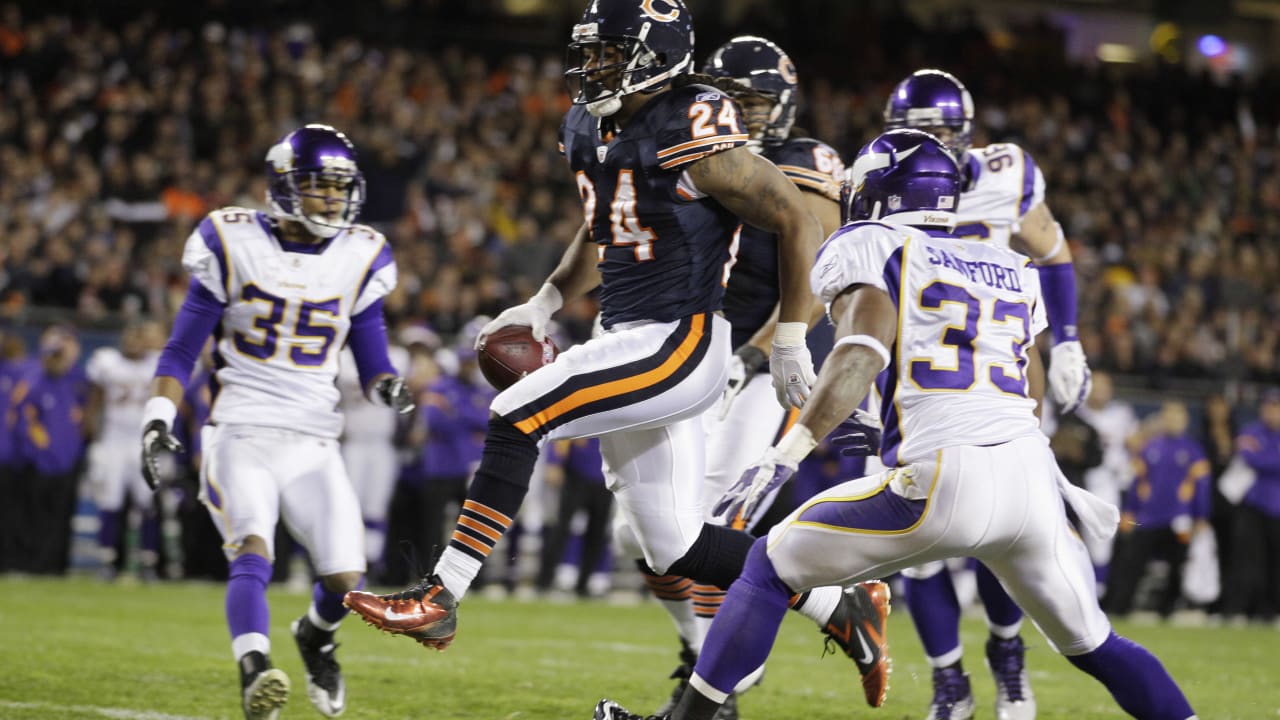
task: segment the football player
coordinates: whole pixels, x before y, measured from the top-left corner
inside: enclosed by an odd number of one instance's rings
[[[93,440],[88,452],[88,480],[99,518],[98,544],[104,579],[115,578],[118,546],[121,538],[126,496],[142,513],[139,557],[143,579],[155,579],[159,555],[160,521],[156,504],[143,478],[142,469],[134,443],[158,359],[155,337],[162,332],[154,322],[132,322],[122,330],[119,348],[103,347],[93,352],[86,365],[86,374],[91,386],[86,410],[87,435]]]
[[[747,223],[739,235],[737,257],[725,291],[724,312],[731,325],[734,353],[729,366],[729,384],[720,402],[703,417],[707,432],[707,475],[702,492],[702,506],[710,522],[725,522],[709,513],[712,506],[748,466],[753,452],[772,443],[783,429],[789,413],[776,402],[765,368],[775,327],[778,297],[777,236]],[[794,130],[799,90],[795,64],[778,45],[762,37],[739,36],[713,51],[701,70],[737,102],[749,135],[748,148],[774,163],[799,190],[804,204],[821,223],[824,237],[834,232],[841,225],[840,196],[844,168],[838,153],[828,145]],[[686,686],[707,628],[723,600],[724,591],[712,585],[691,584],[691,602],[671,591],[671,579],[647,576],[657,597],[674,618],[682,640],[681,664],[671,676],[680,680],[669,702],[655,712],[660,716],[671,710]],[[879,650],[885,638],[877,615],[871,617],[879,643],[866,638],[872,653],[868,661],[859,653],[852,658],[862,666],[869,703],[878,706],[887,687],[888,660]],[[815,590],[805,601],[816,617],[833,615],[842,599],[837,588]],[[867,604],[887,604],[888,586],[870,585],[853,591]],[[808,339],[810,350],[820,357],[830,347],[829,335],[815,332]],[[739,519],[738,526],[752,532],[774,498],[767,498],[751,518]],[[725,720],[736,717],[736,695],[727,701],[718,718]],[[863,633],[862,623],[855,623],[853,632]]]
[[[541,442],[597,436],[620,513],[619,546],[643,558],[647,572],[726,588],[740,572],[752,539],[744,533],[705,522],[699,497],[705,474],[705,440],[701,416],[722,395],[731,353],[731,327],[719,311],[743,221],[778,236],[779,321],[771,342],[771,372],[779,401],[803,404],[813,372],[805,337],[814,302],[803,277],[823,232],[797,188],[774,165],[748,149],[749,134],[736,105],[722,90],[690,81],[694,32],[689,10],[680,0],[594,0],[573,30],[568,78],[573,104],[562,125],[562,147],[580,191],[586,221],[547,282],[529,302],[503,312],[486,327],[478,340],[507,325],[528,325],[540,339],[551,315],[565,302],[599,286],[603,332],[515,383],[494,399],[482,457],[452,539],[431,574],[411,590],[389,596],[349,593],[347,603],[377,628],[410,636],[429,647],[444,648],[454,639],[457,605],[496,543],[508,529],[525,496]]]
[[[396,413],[368,402],[351,348],[346,348],[341,355],[338,383],[341,398],[339,408],[345,419],[340,448],[347,470],[359,500],[365,530],[364,541],[366,561],[374,569],[371,573],[376,580],[380,575],[387,530],[389,506],[400,466],[395,440],[397,428]],[[403,376],[410,366],[408,349],[394,345],[389,347],[389,357],[398,374]]]
[[[799,462],[864,399],[873,380],[882,386],[883,459],[892,469],[836,486],[812,498],[754,544],[746,569],[731,589],[709,633],[689,688],[671,716],[672,720],[709,720],[741,678],[765,661],[791,595],[806,588],[875,577],[926,561],[973,555],[990,564],[1059,652],[1105,685],[1123,709],[1139,719],[1182,720],[1194,717],[1188,702],[1159,661],[1140,646],[1115,634],[1097,602],[1089,556],[1063,510],[1064,494],[1088,532],[1113,533],[1119,518],[1113,509],[1063,480],[1036,418],[1025,371],[1040,362],[1032,350],[1036,332],[1046,327],[1037,274],[1022,256],[994,245],[966,242],[952,234],[962,179],[959,165],[939,140],[916,130],[894,130],[877,138],[861,150],[853,166],[852,221],[826,242],[816,260],[810,282],[837,325],[837,341],[797,422],[725,495],[725,511],[750,514],[755,501],[791,478]],[[596,720],[636,718],[607,699],[596,706]]]
[[[1054,399],[1064,412],[1072,412],[1089,396],[1090,374],[1076,331],[1077,303],[1071,251],[1045,200],[1045,179],[1030,154],[1015,144],[1003,143],[976,149],[970,146],[974,111],[970,93],[958,79],[943,71],[926,69],[914,73],[897,85],[886,104],[885,129],[914,128],[936,135],[955,156],[965,178],[958,204],[955,235],[1012,249],[1030,258],[1037,268],[1045,310],[1054,340],[1048,376]],[[907,603],[933,669],[934,695],[930,717],[964,719],[972,716],[973,699],[962,663],[963,650],[959,638],[960,609],[950,574],[941,562],[904,570]],[[997,683],[996,715],[1003,720],[1031,720],[1036,715],[1036,705],[1025,668],[1025,647],[1019,634],[1023,613],[984,565],[977,565],[978,592],[986,611],[990,633],[986,646],[986,661]]]
[[[366,192],[353,145],[342,133],[325,125],[307,125],[286,135],[266,153],[270,214],[232,206],[216,210],[203,219],[187,241],[182,262],[193,278],[158,367],[143,417],[142,453],[145,477],[154,488],[159,480],[158,456],[179,446],[171,433],[178,403],[205,340],[220,327],[215,351],[214,399],[209,422],[202,431],[201,497],[221,533],[230,566],[226,598],[226,618],[240,672],[244,713],[250,719],[276,718],[290,690],[287,675],[271,665],[266,587],[271,577],[276,525],[281,518],[309,553],[319,576],[308,611],[290,625],[306,670],[308,697],[319,712],[332,718],[345,710],[345,686],[335,655],[334,634],[347,611],[341,597],[362,584],[365,562],[361,513],[336,442],[343,424],[336,381],[340,348],[349,343],[368,399],[403,413],[413,410],[412,399],[389,359],[381,299],[396,286],[396,267],[389,244],[381,234],[355,222]]]

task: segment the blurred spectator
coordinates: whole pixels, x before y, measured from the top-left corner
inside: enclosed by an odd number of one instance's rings
[[[22,496],[21,484],[25,481],[20,472],[20,461],[17,455],[17,413],[13,398],[13,393],[22,376],[30,372],[35,361],[27,357],[25,345],[20,337],[13,333],[2,333],[0,337],[0,571],[14,566],[17,553],[17,535],[8,528],[16,528],[20,523],[22,509],[16,499]]]
[[[1059,468],[1071,483],[1080,487],[1085,487],[1085,477],[1087,472],[1102,465],[1103,447],[1098,433],[1094,427],[1074,413],[1070,413],[1058,418],[1055,430],[1050,440],[1050,445],[1058,462]]]
[[[1232,547],[1233,521],[1236,511],[1235,505],[1222,494],[1219,481],[1235,454],[1236,428],[1231,406],[1222,394],[1216,392],[1205,399],[1202,407],[1203,413],[1201,436],[1204,440],[1207,459],[1210,465],[1212,497],[1210,521],[1213,529],[1217,549],[1218,575],[1224,582],[1229,576]],[[1220,596],[1219,601],[1209,608],[1213,613],[1220,613],[1226,599]]]
[[[1084,405],[1076,410],[1075,415],[1093,427],[1102,446],[1102,463],[1086,471],[1083,476],[1085,488],[1113,505],[1120,506],[1122,493],[1131,485],[1133,472],[1128,441],[1138,432],[1139,423],[1132,405],[1114,397],[1111,374],[1095,369],[1091,393]],[[1105,584],[1112,555],[1112,541],[1094,542],[1086,535],[1086,541],[1100,584]]]
[[[41,335],[39,344],[40,364],[21,378],[13,392],[11,403],[16,413],[16,442],[20,468],[17,496],[7,500],[18,508],[17,523],[4,531],[13,533],[17,543],[15,569],[38,573],[63,574],[68,566],[72,516],[76,497],[76,486],[84,449],[83,418],[88,389],[84,373],[76,364],[80,354],[80,345],[74,333],[63,326],[52,326]]]
[[[1255,472],[1255,479],[1236,511],[1232,541],[1233,553],[1228,576],[1230,591],[1225,599],[1224,614],[1230,617],[1274,617],[1280,610],[1280,389],[1271,389],[1264,395],[1259,412],[1260,419],[1244,428],[1236,442],[1241,459]]]
[[[1187,547],[1194,532],[1206,530],[1210,507],[1209,464],[1199,443],[1187,433],[1189,418],[1185,405],[1169,400],[1163,406],[1150,435],[1135,462],[1135,482],[1126,494],[1122,505],[1121,536],[1118,542],[1104,604],[1109,613],[1125,616],[1133,609],[1135,594],[1149,562],[1158,557],[1169,566],[1155,601],[1156,612],[1167,619],[1181,594],[1182,571],[1187,555]]]
[[[568,539],[574,532],[575,517],[581,513],[585,520],[581,531],[582,547],[576,567],[575,595],[585,598],[589,596],[589,581],[608,547],[614,496],[606,487],[598,438],[559,441],[554,445],[555,461],[548,463],[547,482],[554,485],[559,480],[559,497],[557,519],[545,528],[541,551],[542,555],[535,586],[539,592],[549,591],[564,557]]]

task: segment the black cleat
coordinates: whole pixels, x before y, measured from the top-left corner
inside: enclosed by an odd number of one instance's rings
[[[345,709],[345,685],[340,667],[335,656],[337,644],[333,642],[333,633],[316,628],[304,615],[291,624],[291,630],[306,670],[307,692],[309,699],[318,712],[327,717],[338,717]]]
[[[282,670],[271,667],[269,658],[262,653],[254,651],[247,654],[240,659],[240,668],[242,692],[242,707],[247,720],[277,720],[280,710],[287,702],[290,684],[287,676]]]
[[[827,637],[828,647],[833,643],[857,665],[867,703],[872,707],[881,707],[887,698],[891,665],[886,637],[887,620],[890,610],[890,591],[888,585],[880,581],[867,581],[845,590],[839,604],[823,629]]]

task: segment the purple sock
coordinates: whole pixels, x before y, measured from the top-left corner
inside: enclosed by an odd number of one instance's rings
[[[98,514],[99,520],[98,542],[100,547],[114,549],[119,541],[122,511],[106,511],[100,510]]]
[[[995,626],[1004,627],[1011,627],[1023,619],[1023,612],[1008,594],[993,573],[984,565],[979,563],[976,570],[977,592],[983,603],[989,622]]]
[[[1090,653],[1066,657],[1072,664],[1099,680],[1111,693],[1121,708],[1139,720],[1188,720],[1194,713],[1184,695],[1157,658],[1140,645],[1113,632],[1102,645]]]
[[[713,687],[726,693],[732,692],[740,681],[763,664],[769,655],[793,592],[778,576],[766,552],[767,538],[762,537],[753,544],[741,576],[731,586],[712,624],[695,667],[696,674]]]
[[[272,564],[265,558],[255,554],[245,554],[234,559],[230,565],[225,604],[225,609],[228,625],[232,639],[251,633],[269,634],[269,610],[265,594],[267,585],[272,575]]]
[[[907,606],[927,655],[931,658],[940,658],[960,648],[959,629],[961,611],[949,570],[943,570],[925,579],[903,577]]]
[[[344,592],[333,592],[326,589],[321,581],[317,580],[313,589],[313,603],[318,615],[326,622],[331,624],[340,622],[349,612],[343,603]],[[355,590],[363,589],[365,580],[362,576]]]

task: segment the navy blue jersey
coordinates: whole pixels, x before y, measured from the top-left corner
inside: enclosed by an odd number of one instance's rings
[[[724,298],[724,312],[732,327],[732,343],[734,348],[742,347],[769,318],[779,299],[778,270],[778,248],[776,235],[748,225],[743,227],[737,256]],[[837,152],[826,144],[812,138],[792,138],[780,145],[765,148],[763,156],[771,161],[801,190],[815,192],[838,203],[843,165]]]
[[[569,110],[561,130],[563,151],[577,180],[592,238],[598,245],[602,280],[600,301],[604,327],[635,320],[669,321],[720,309],[739,222],[731,212],[700,192],[682,174],[687,165],[709,155],[744,145],[748,137],[733,100],[707,85],[690,85],[657,94],[638,110],[619,133],[602,132],[602,122],[578,105]]]

